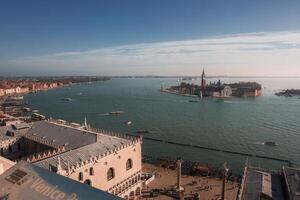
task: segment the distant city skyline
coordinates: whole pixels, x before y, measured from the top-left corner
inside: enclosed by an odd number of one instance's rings
[[[0,9],[0,62],[1,76],[94,75],[124,76],[129,75],[155,75],[200,76],[204,66],[209,76],[300,76],[300,24],[299,1],[237,1],[233,0],[223,1],[122,1],[71,1],[54,1],[48,2],[32,1],[20,2],[8,1],[4,2]]]

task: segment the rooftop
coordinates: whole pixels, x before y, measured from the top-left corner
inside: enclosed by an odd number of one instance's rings
[[[28,135],[33,135],[38,136],[44,139],[52,142],[56,144],[61,146],[65,146],[66,151],[67,150],[74,149],[79,147],[93,143],[97,141],[97,135],[83,130],[82,129],[78,129],[67,126],[62,125],[51,122],[45,121],[37,121],[39,122],[34,122],[30,128],[27,132]]]
[[[109,200],[122,199],[105,192],[81,183],[48,171],[41,168],[33,165],[24,161],[20,161],[0,176],[0,199],[14,200],[21,199],[39,200],[58,199],[64,200],[71,199],[83,200],[98,199]]]
[[[287,185],[287,194],[289,197],[289,199],[298,200],[300,200],[300,169],[293,168],[289,167],[283,167],[283,174],[285,181]]]
[[[124,146],[129,145],[133,142],[132,141],[127,139],[111,136],[102,134],[98,134],[98,142],[85,146],[73,150],[67,151],[65,152],[56,156],[45,159],[36,163],[35,164],[46,169],[49,169],[49,164],[56,166],[57,166],[58,162],[58,159],[60,159],[62,169],[68,169],[68,161],[69,163],[69,167],[74,166],[75,166],[79,163],[84,162],[88,162],[92,159],[98,159],[105,156],[107,153],[112,152],[119,148],[123,148]]]
[[[247,168],[246,173],[244,176],[245,180],[242,193],[242,200],[248,200],[261,199],[261,196],[264,196],[274,200],[284,200],[283,191],[282,189],[280,175],[278,174],[270,173],[258,170],[254,168],[248,167]]]

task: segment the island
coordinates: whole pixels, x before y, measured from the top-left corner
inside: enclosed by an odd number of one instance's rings
[[[256,97],[262,95],[262,86],[258,83],[254,82],[250,82],[226,83],[222,83],[220,80],[216,82],[210,82],[208,85],[206,82],[204,69],[201,78],[201,85],[185,82],[179,82],[179,84],[175,86],[172,86],[168,88],[161,88],[161,91],[164,92],[185,96],[206,97],[225,98],[234,96],[235,97]]]
[[[288,89],[275,93],[275,95],[280,96],[291,97],[296,96],[300,96],[300,89]]]

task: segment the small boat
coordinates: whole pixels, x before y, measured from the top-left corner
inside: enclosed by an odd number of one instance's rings
[[[272,146],[276,146],[276,143],[271,141],[267,141],[263,143],[265,144],[264,145]]]
[[[22,109],[26,112],[30,112],[32,110],[30,108],[26,107],[25,107]]]
[[[132,121],[126,121],[125,124],[127,125],[131,125],[132,123]]]
[[[114,112],[109,112],[110,115],[119,115],[124,113],[124,111],[112,111]]]
[[[33,110],[32,113],[38,113],[40,111],[36,110]]]
[[[197,100],[189,100],[190,103],[196,103],[200,101]]]
[[[25,98],[22,96],[10,96],[9,99],[14,100],[23,100]]]
[[[146,130],[138,130],[137,133],[141,134],[146,133],[150,133],[150,131]]]
[[[64,101],[72,101],[72,99],[70,98],[62,98],[59,100]]]

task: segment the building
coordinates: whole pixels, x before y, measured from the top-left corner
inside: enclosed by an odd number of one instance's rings
[[[13,162],[12,161],[1,156],[0,157],[0,175],[2,174],[14,165],[17,163]]]
[[[237,83],[229,84],[229,85],[232,89],[232,94],[233,96],[242,97],[254,97],[261,96],[262,94],[262,87],[260,84],[253,82],[241,82]]]
[[[281,180],[281,175],[278,173],[274,173],[270,172],[260,169],[248,166],[246,166],[244,170],[244,172],[240,190],[238,197],[238,200],[284,200],[284,194],[282,185]]]
[[[56,174],[50,172],[46,170],[24,161],[21,161],[16,164],[6,169],[4,173],[0,176],[0,200],[16,200],[20,199],[41,200],[51,200],[55,199],[64,200],[89,200],[93,199],[114,200],[122,199],[112,195],[108,193],[88,186],[84,184],[81,184],[75,181]],[[3,159],[2,160],[0,156],[0,165]]]
[[[285,196],[287,200],[300,200],[300,170],[299,168],[283,167],[282,169],[282,173],[284,184]]]
[[[206,85],[206,78],[205,80],[206,77],[205,72],[203,67],[203,71],[201,77],[201,96],[205,93]]]
[[[0,88],[0,97],[5,95],[5,90]]]
[[[15,88],[4,88],[5,92],[5,95],[10,95],[15,93]]]
[[[240,190],[238,196],[238,200],[254,200],[259,199],[266,200],[264,199],[271,200],[300,200],[300,168],[288,167],[284,166],[280,172],[271,172],[263,169],[247,166],[246,165],[244,172]]]
[[[130,137],[123,135],[100,130],[91,129],[87,126],[81,127],[69,124],[62,120],[49,120],[47,121],[40,121],[29,123],[16,124],[0,128],[0,139],[1,155],[14,161],[25,160],[35,165],[61,175],[91,186],[108,192],[120,197],[127,199],[135,199],[141,196],[142,175],[141,150],[142,139],[138,137]]]

